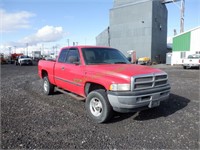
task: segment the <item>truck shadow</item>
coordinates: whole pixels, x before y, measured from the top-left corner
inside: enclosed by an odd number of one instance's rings
[[[111,123],[112,123],[124,120],[132,117],[134,121],[135,120],[141,121],[146,120],[155,119],[161,117],[166,117],[173,114],[179,110],[180,110],[187,106],[190,101],[190,100],[185,98],[178,95],[172,94],[171,93],[168,101],[166,101],[162,102],[159,107],[154,108],[145,110],[139,112],[133,113],[124,114],[120,113],[116,113],[113,118],[110,122]]]

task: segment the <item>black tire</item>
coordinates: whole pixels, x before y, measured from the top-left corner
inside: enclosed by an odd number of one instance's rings
[[[112,107],[109,102],[105,90],[101,89],[97,90],[96,90],[89,93],[86,99],[86,101],[85,105],[87,113],[91,119],[98,123],[103,123],[109,120],[113,115],[113,111]]]
[[[49,82],[48,76],[45,76],[43,79],[43,90],[46,95],[52,95],[54,92],[54,85]]]
[[[183,66],[183,69],[187,69],[187,67],[185,66]]]

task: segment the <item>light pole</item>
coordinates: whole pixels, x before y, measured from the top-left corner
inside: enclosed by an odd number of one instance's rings
[[[27,49],[27,57],[28,55],[28,43],[26,43]]]
[[[16,46],[14,46],[15,50],[14,54],[15,52],[16,54]]]
[[[9,51],[10,56],[11,55],[12,47],[8,47]]]
[[[69,39],[67,39],[68,45],[69,47]]]

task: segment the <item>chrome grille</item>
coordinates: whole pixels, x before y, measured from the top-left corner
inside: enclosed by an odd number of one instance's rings
[[[140,90],[152,88],[166,85],[168,82],[168,78],[167,74],[147,74],[149,75],[144,75],[132,77],[132,81],[131,88],[133,90]]]
[[[135,82],[139,82],[152,81],[153,79],[153,77],[140,77],[142,78],[137,78],[136,77]]]

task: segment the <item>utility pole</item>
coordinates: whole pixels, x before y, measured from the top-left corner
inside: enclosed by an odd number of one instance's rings
[[[16,54],[16,46],[14,46],[15,50],[14,54],[15,52]]]
[[[27,50],[27,57],[28,55],[28,48],[29,44],[27,43],[26,42]]]
[[[184,32],[184,19],[185,5],[185,0],[181,0],[181,6],[180,10],[181,12],[180,25],[180,33]]]
[[[67,39],[68,47],[69,45],[69,39]]]
[[[184,20],[185,6],[185,0],[162,0],[160,1],[164,4],[170,3],[174,3],[180,10],[180,33],[184,32]],[[181,1],[181,6],[178,5],[175,3],[179,1]]]

